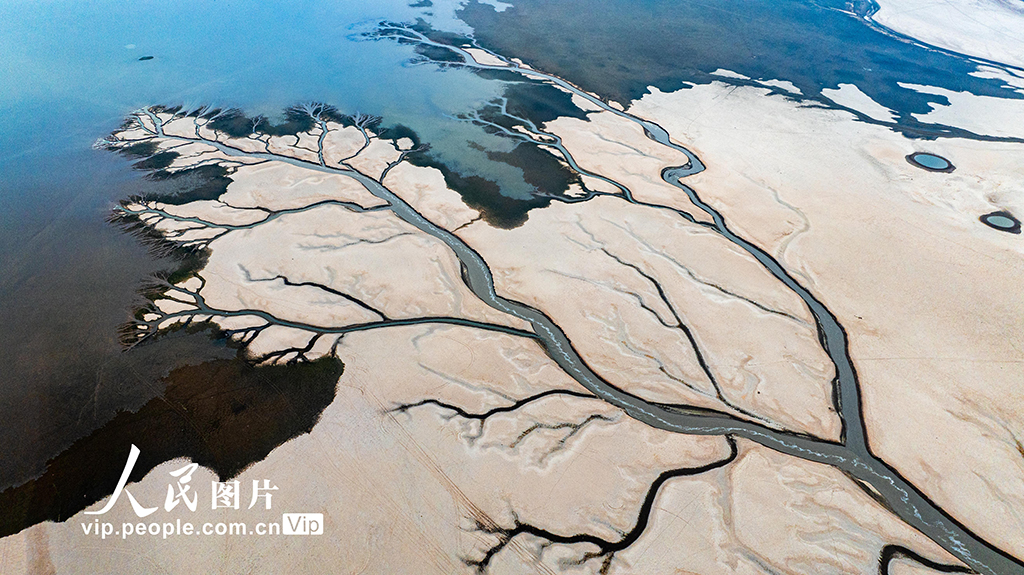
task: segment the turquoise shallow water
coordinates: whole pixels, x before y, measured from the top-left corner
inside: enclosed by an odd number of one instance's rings
[[[939,157],[929,154],[918,154],[914,156],[914,160],[926,167],[938,170],[949,168],[949,163],[945,160]]]
[[[991,227],[1000,231],[1016,234],[1021,233],[1021,222],[1011,213],[1004,211],[999,211],[983,215],[979,218],[981,222]]]
[[[153,383],[180,358],[196,362],[230,352],[211,348],[205,336],[182,338],[142,354],[122,354],[115,338],[118,325],[125,320],[139,282],[168,263],[152,259],[136,241],[103,221],[116,201],[139,191],[140,177],[122,157],[92,149],[93,142],[116,128],[130,110],[154,104],[214,105],[273,115],[284,107],[306,100],[324,100],[347,112],[362,111],[414,127],[442,156],[464,151],[467,137],[489,142],[479,130],[446,117],[474,108],[501,92],[501,84],[456,69],[438,73],[436,65],[408,65],[415,52],[397,43],[364,41],[357,36],[383,19],[409,20],[424,13],[400,1],[338,3],[327,6],[311,2],[219,2],[202,4],[182,1],[5,3],[0,6],[0,215],[0,397],[0,439],[6,446],[0,457],[0,488],[39,473],[44,462],[67,444],[110,418],[116,409],[135,409],[160,391]],[[469,151],[459,155],[461,163],[514,181],[522,175],[507,166],[489,167],[482,152]],[[443,26],[457,25],[438,11],[436,20]]]
[[[1005,216],[997,216],[999,215],[986,218],[986,221],[994,226],[1007,229],[1011,228],[1016,224],[1013,220]]]
[[[939,171],[946,170],[946,171],[950,170],[951,166],[950,162],[943,158],[932,154],[924,153],[915,153],[910,156],[910,159],[915,163],[926,168]]]

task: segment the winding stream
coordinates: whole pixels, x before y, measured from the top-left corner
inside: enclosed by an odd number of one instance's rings
[[[759,424],[711,412],[686,411],[645,401],[614,386],[593,371],[580,356],[562,329],[541,311],[496,294],[492,272],[481,255],[453,233],[433,223],[379,181],[360,172],[270,153],[245,152],[219,142],[202,139],[226,154],[286,162],[308,169],[351,177],[387,204],[399,218],[448,246],[462,263],[465,283],[474,294],[491,307],[528,322],[552,359],[565,371],[596,396],[624,410],[630,416],[649,425],[672,432],[705,435],[730,435],[745,438],[780,452],[806,460],[830,465],[867,484],[894,513],[982,574],[999,575],[1024,572],[1024,566],[1009,555],[983,541],[945,513],[892,468],[869,452],[863,424],[856,375],[848,352],[845,332],[828,309],[785,271],[780,264],[761,249],[730,231],[721,214],[701,200],[693,190],[679,180],[705,169],[695,154],[675,143],[661,126],[614,108],[594,96],[557,77],[508,62],[508,66],[492,66],[476,63],[467,51],[431,41],[424,37],[423,42],[459,52],[469,65],[487,69],[515,68],[516,72],[554,82],[606,110],[641,125],[651,139],[687,155],[688,165],[663,170],[662,179],[684,191],[695,205],[712,217],[716,231],[755,257],[771,273],[802,298],[815,317],[821,342],[836,367],[835,398],[844,424],[842,444],[775,430]],[[164,134],[160,121],[149,111],[159,137],[196,141]]]
[[[891,467],[870,452],[862,417],[859,388],[845,333],[834,315],[765,251],[732,232],[719,212],[700,199],[694,190],[682,183],[680,179],[704,171],[704,164],[691,151],[675,143],[661,126],[618,109],[561,78],[526,67],[492,52],[478,48],[504,62],[505,66],[481,64],[465,49],[433,41],[415,31],[395,29],[403,35],[415,34],[417,41],[450,50],[462,56],[466,66],[482,69],[509,70],[553,83],[607,111],[640,125],[650,139],[684,154],[689,160],[687,165],[664,169],[661,175],[665,181],[681,189],[692,202],[712,218],[719,233],[754,257],[772,274],[803,300],[815,318],[821,343],[836,367],[835,400],[843,422],[843,442],[838,444],[778,431],[750,422],[739,421],[729,417],[687,413],[650,403],[616,388],[592,371],[574,349],[564,332],[543,313],[495,294],[490,270],[478,253],[452,234],[433,225],[396,197],[397,203],[386,197],[398,216],[449,245],[466,267],[467,284],[478,297],[494,307],[528,321],[534,328],[553,359],[582,385],[603,399],[621,408],[634,418],[661,429],[677,432],[710,435],[730,434],[745,438],[781,452],[808,460],[831,465],[868,484],[898,516],[979,572],[992,575],[1024,572],[1024,565],[1008,554],[982,540],[944,512]],[[394,197],[389,190],[359,179],[373,193],[384,192]]]

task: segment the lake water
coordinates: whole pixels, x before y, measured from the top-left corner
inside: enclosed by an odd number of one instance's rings
[[[512,8],[499,12],[487,5],[471,4],[461,16],[475,29],[478,40],[495,51],[512,54],[541,69],[565,77],[583,87],[624,104],[643,95],[652,84],[663,91],[678,91],[684,81],[703,83],[723,79],[710,73],[722,68],[756,79],[782,79],[793,83],[809,98],[821,97],[822,89],[838,87],[842,83],[854,84],[875,101],[897,113],[900,128],[913,135],[958,134],[962,131],[920,124],[911,114],[930,112],[929,102],[949,104],[945,98],[900,87],[896,82],[913,83],[1006,98],[1024,98],[1022,94],[1010,90],[1001,82],[969,76],[978,67],[964,58],[921,47],[875,30],[847,11],[852,9],[844,0],[722,0],[690,2],[667,0],[595,0],[582,11],[577,3],[548,0],[518,0]],[[867,8],[867,2],[858,2],[861,13]]]
[[[951,168],[951,164],[946,159],[932,154],[922,153],[914,153],[909,156],[909,159],[914,163],[931,170],[939,171],[948,170]]]
[[[0,198],[0,416],[0,489],[39,474],[49,458],[123,409],[136,409],[161,392],[155,382],[175,365],[234,355],[231,351],[211,345],[206,335],[182,336],[125,355],[117,341],[117,328],[127,317],[137,289],[146,276],[170,264],[151,258],[137,241],[104,222],[116,201],[138,192],[145,184],[124,158],[91,148],[95,141],[116,129],[131,110],[154,104],[208,104],[273,115],[290,105],[311,99],[328,102],[347,112],[363,111],[415,128],[442,158],[459,153],[459,165],[523,186],[521,172],[464,146],[468,136],[486,143],[488,137],[468,124],[452,122],[446,116],[473,109],[501,93],[501,84],[461,71],[409,65],[413,50],[390,41],[365,41],[356,36],[382,19],[409,20],[424,13],[399,1],[322,6],[313,2],[218,3],[144,2],[67,2],[2,4],[0,8]],[[434,10],[438,26],[459,27],[441,9]]]
[[[231,357],[234,353],[203,335],[179,335],[125,354],[117,342],[117,327],[126,320],[139,283],[170,263],[152,258],[135,240],[104,222],[115,202],[149,186],[124,158],[91,148],[94,142],[117,127],[129,111],[153,104],[232,107],[270,115],[300,101],[325,101],[345,112],[363,111],[412,127],[450,169],[494,180],[507,197],[527,197],[532,187],[521,168],[493,159],[511,150],[509,144],[451,116],[476,109],[504,92],[505,83],[466,71],[410,62],[417,54],[394,41],[367,41],[359,36],[381,20],[410,21],[423,16],[439,28],[466,32],[471,28],[453,18],[456,1],[413,7],[400,0],[325,6],[310,2],[218,2],[201,5],[172,1],[0,4],[0,216],[0,439],[6,447],[0,458],[0,489],[39,475],[50,457],[110,419],[117,410],[135,410],[163,391],[156,382],[176,365]],[[473,2],[461,14],[486,46],[519,57],[622,103],[642,95],[649,85],[676,91],[684,81],[709,82],[719,67],[757,78],[790,80],[811,98],[842,83],[853,83],[881,104],[897,112],[901,129],[913,134],[935,135],[936,130],[911,118],[944,98],[899,88],[896,80],[988,95],[1020,97],[997,82],[968,76],[975,67],[961,58],[917,47],[877,32],[835,5],[787,0],[720,0],[708,2],[597,0],[582,11],[572,2],[521,0],[504,10]]]

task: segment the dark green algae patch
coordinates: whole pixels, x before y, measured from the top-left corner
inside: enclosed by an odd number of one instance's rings
[[[487,150],[473,142],[467,142],[468,146],[483,150],[490,160],[507,164],[521,171],[525,182],[534,189],[532,197],[518,198],[502,193],[501,184],[475,174],[456,171],[426,150],[409,154],[406,159],[413,165],[438,169],[442,174],[448,187],[460,194],[466,205],[480,212],[482,219],[493,227],[511,229],[522,225],[528,220],[530,210],[547,208],[555,197],[563,197],[572,184],[582,184],[580,177],[563,161],[531,142],[519,142],[509,151]],[[514,75],[504,91],[506,110],[511,114],[528,120],[539,126],[560,117],[568,117],[587,120],[587,113],[574,104],[570,95],[547,84],[535,81],[524,81],[520,75]],[[480,118],[508,128],[524,123],[500,113],[499,105],[490,103],[477,110]],[[408,137],[418,146],[420,142],[415,132],[403,126],[396,126],[382,131],[386,137],[395,138]],[[475,70],[479,75],[489,76],[496,72],[487,70]],[[448,55],[454,54],[450,50],[437,48]],[[419,27],[420,32],[429,32],[429,28]],[[453,61],[448,57],[439,63]],[[494,128],[484,130],[494,134]],[[442,40],[453,41],[445,35]],[[496,71],[498,74],[509,74],[504,71]]]
[[[563,197],[571,185],[582,183],[579,175],[560,159],[531,142],[519,142],[509,151],[487,150],[472,141],[468,146],[483,150],[490,160],[506,164],[521,170],[524,182],[533,188],[533,197],[518,198],[503,194],[500,183],[469,173],[460,173],[430,154],[429,150],[410,154],[407,159],[414,165],[439,169],[444,177],[447,186],[458,193],[468,206],[480,212],[482,219],[492,226],[503,229],[511,229],[525,224],[530,210],[547,208],[555,197]],[[538,126],[560,117],[568,117],[587,120],[587,114],[572,102],[571,95],[542,82],[526,81],[516,74],[515,81],[507,85],[504,92],[505,108],[511,114],[528,120]],[[499,104],[490,103],[477,110],[480,118],[510,129],[517,125],[524,126],[524,122],[501,113]],[[388,137],[409,137],[418,144],[419,140],[409,128],[399,127],[401,134],[388,133]],[[491,75],[492,71],[476,70],[482,75]],[[497,132],[492,128],[484,128],[491,133]]]
[[[579,176],[553,155],[530,143],[520,143],[509,152],[493,151],[484,151],[489,159],[516,167],[522,171],[524,181],[534,188],[534,196],[527,198],[514,198],[502,193],[500,184],[477,175],[459,173],[431,155],[428,150],[409,154],[407,160],[415,166],[435,168],[441,172],[448,187],[458,193],[467,206],[480,212],[482,219],[494,228],[511,229],[522,225],[528,220],[530,210],[548,207],[553,200],[551,196],[563,196],[571,184],[580,182]],[[471,142],[469,146],[477,146]]]
[[[235,476],[255,462],[263,460],[273,449],[291,439],[311,431],[328,405],[333,401],[344,364],[335,357],[326,356],[310,362],[287,365],[255,366],[241,356],[231,359],[222,359],[174,369],[159,382],[166,390],[134,412],[122,412],[88,436],[77,441],[50,462],[42,477],[0,492],[0,537],[10,535],[43,521],[63,521],[114,492],[132,444],[142,451],[128,481],[136,482],[161,463],[178,458],[188,458],[217,474],[222,481]]]
[[[284,119],[278,123],[273,123],[263,116],[256,116],[250,117],[240,110],[236,109],[223,110],[219,109],[214,109],[202,115],[212,119],[208,127],[215,130],[223,132],[233,137],[245,137],[255,133],[274,136],[295,135],[302,132],[306,132],[314,128],[315,120],[300,106],[291,106],[284,111]],[[337,122],[347,126],[352,125],[351,118],[340,113],[335,107],[319,103],[312,103],[319,108],[317,112],[323,120]]]
[[[571,184],[580,182],[578,176],[554,156],[525,141],[510,151],[486,151],[488,158],[517,168],[523,173],[523,180],[534,189],[535,197],[517,198],[504,194],[500,183],[475,174],[458,172],[429,152],[429,145],[407,155],[407,161],[416,166],[437,168],[442,173],[448,187],[457,192],[468,206],[481,212],[482,219],[494,227],[509,229],[522,225],[528,218],[529,210],[550,206],[551,196],[563,196]],[[152,142],[142,142],[117,150],[124,156],[139,160],[132,167],[150,172],[146,177],[151,187],[159,190],[140,194],[133,199],[179,204],[200,200],[217,200],[231,183],[230,172],[221,166],[209,165],[171,172],[167,169],[179,155],[173,151],[159,152]],[[294,106],[287,109],[281,122],[273,123],[261,116],[249,116],[237,109],[214,109],[195,115],[210,119],[209,127],[235,137],[246,137],[255,133],[275,136],[293,135],[313,129],[315,124],[302,107]],[[571,96],[545,84],[520,82],[509,85],[506,91],[509,111],[539,124],[563,116],[585,119],[587,115],[572,103]],[[386,139],[410,138],[418,148],[422,143],[415,130],[403,125],[382,126],[380,118],[374,117],[363,126]],[[321,118],[347,127],[355,124],[353,118],[328,105],[318,104]],[[481,112],[481,116],[505,125],[516,123],[487,114],[487,105]],[[175,112],[180,108],[156,108],[160,111]],[[145,227],[131,221],[133,229],[140,230]]]

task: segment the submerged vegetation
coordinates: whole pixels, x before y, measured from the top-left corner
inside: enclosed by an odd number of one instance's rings
[[[42,521],[62,521],[114,492],[132,444],[142,451],[128,481],[137,482],[162,462],[184,457],[213,471],[223,481],[234,477],[286,441],[311,431],[325,408],[332,402],[344,365],[336,357],[326,356],[310,362],[290,365],[254,366],[242,356],[176,368],[159,382],[165,391],[134,412],[123,412],[51,460],[43,477],[0,492],[0,537],[11,535]]]

